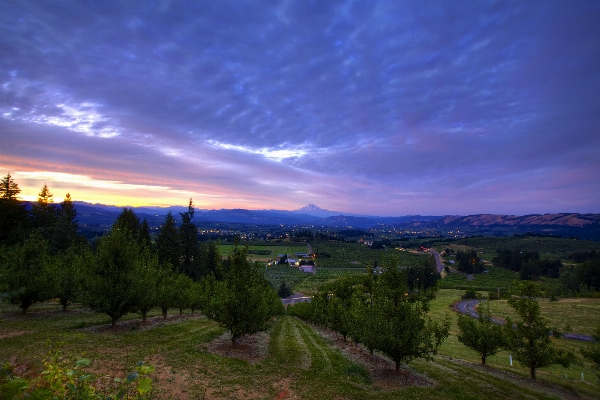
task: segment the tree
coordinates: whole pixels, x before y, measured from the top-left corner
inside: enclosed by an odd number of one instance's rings
[[[57,217],[52,238],[52,249],[56,252],[65,251],[75,244],[78,239],[78,229],[77,212],[72,201],[69,193],[67,193],[57,212]]]
[[[600,324],[596,329],[593,338],[595,341],[595,343],[589,345],[585,348],[580,350],[583,356],[590,361],[594,363],[593,367],[600,382]]]
[[[213,275],[206,277],[205,286],[208,292],[205,314],[210,318],[216,321],[231,332],[232,340],[232,346],[236,346],[237,339],[247,334],[252,334],[266,329],[268,320],[278,312],[281,312],[283,307],[276,293],[272,288],[257,265],[249,263],[246,259],[246,249],[240,249],[236,246],[229,258],[229,268],[221,281],[217,281]]]
[[[141,253],[138,261],[133,272],[134,280],[134,290],[133,311],[142,316],[142,322],[146,322],[147,317],[147,313],[158,305],[158,281],[160,274],[158,260],[156,254],[151,253],[148,247],[144,247]]]
[[[277,291],[279,297],[282,298],[286,298],[292,295],[293,294],[291,290],[286,286],[285,281],[282,281]]]
[[[49,300],[54,294],[55,277],[52,272],[53,268],[48,244],[39,232],[33,232],[23,244],[3,249],[3,263],[1,277],[5,287],[6,291],[4,295],[10,303],[19,306],[24,314],[32,304]]]
[[[179,235],[174,218],[170,211],[166,217],[163,225],[157,239],[157,250],[160,264],[165,264],[169,263],[177,269],[178,269],[180,260],[180,242]]]
[[[191,278],[186,275],[182,274],[176,274],[173,278],[171,295],[174,307],[179,309],[179,315],[181,316],[184,309],[190,308],[192,306],[193,298],[192,291],[194,282]]]
[[[32,205],[31,215],[33,227],[41,232],[44,238],[48,240],[52,237],[54,227],[56,220],[56,209],[53,203],[53,195],[45,183],[38,196],[38,201]]]
[[[56,261],[53,273],[56,280],[56,288],[53,296],[58,299],[64,310],[70,305],[75,302],[81,301],[83,297],[83,290],[85,283],[87,266],[94,262],[93,256],[85,244],[71,247],[55,256]]]
[[[489,305],[480,304],[478,308],[478,318],[475,319],[467,315],[458,315],[458,326],[460,331],[458,335],[458,340],[466,346],[479,354],[481,359],[481,363],[485,365],[487,357],[497,353],[506,346],[506,342],[502,326],[494,323],[491,319]]]
[[[89,285],[87,292],[87,302],[91,309],[97,312],[104,313],[111,317],[112,327],[116,326],[116,321],[124,315],[134,310],[136,289],[135,284],[135,273],[139,255],[139,247],[127,228],[121,228],[116,222],[109,233],[100,239],[95,261],[92,265],[89,278]]]
[[[387,354],[396,364],[396,370],[399,370],[400,363],[409,361],[416,358],[422,358],[430,360],[449,333],[450,322],[448,317],[441,323],[433,321],[426,316],[435,288],[431,288],[427,292],[409,293],[406,272],[399,269],[395,260],[390,260],[378,280],[372,309],[378,321],[379,336],[376,342],[379,350]]]
[[[9,173],[0,180],[0,244],[13,245],[21,242],[25,239],[27,230],[27,212],[24,206],[18,197],[21,190],[16,182],[12,178]]]
[[[181,250],[181,261],[179,265],[179,270],[192,278],[196,280],[200,278],[199,267],[199,252],[198,231],[196,226],[192,221],[194,214],[194,207],[191,197],[190,199],[187,212],[181,213],[182,223],[179,229],[179,234]]]
[[[172,294],[174,286],[174,281],[176,273],[171,264],[167,263],[168,264],[159,264],[159,269],[157,281],[157,304],[161,309],[164,320],[167,318],[168,309],[174,306],[174,300]]]
[[[576,360],[573,352],[555,348],[552,344],[550,336],[560,337],[561,333],[557,328],[549,326],[547,320],[541,316],[539,305],[536,298],[541,293],[538,285],[529,281],[521,281],[516,288],[515,293],[509,298],[508,303],[517,313],[520,318],[519,322],[508,318],[504,330],[507,339],[508,347],[518,362],[530,369],[530,376],[532,380],[536,380],[536,368],[557,364],[567,367]]]

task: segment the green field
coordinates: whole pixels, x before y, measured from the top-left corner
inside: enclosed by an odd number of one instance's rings
[[[441,354],[433,362],[413,361],[397,375],[393,370],[393,364],[380,355],[370,356],[347,344],[343,345],[335,334],[323,334],[308,324],[291,317],[279,317],[268,332],[241,340],[241,353],[219,351],[219,346],[227,348],[229,341],[217,324],[203,317],[170,318],[169,323],[141,325],[137,315],[129,315],[120,322],[116,330],[104,329],[99,325],[110,323],[108,318],[80,308],[67,312],[59,311],[60,306],[51,304],[36,305],[23,317],[16,308],[2,304],[0,318],[0,363],[11,362],[32,375],[42,368],[41,361],[47,352],[47,343],[64,342],[64,355],[70,355],[75,359],[86,357],[93,361],[88,370],[101,376],[97,382],[109,383],[108,375],[124,377],[130,367],[141,359],[157,367],[152,375],[156,399],[235,398],[273,399],[278,398],[318,399],[483,399],[491,398],[548,399],[571,393],[594,397],[600,390],[595,378],[581,367],[568,368],[544,368],[539,371],[539,378],[557,387],[530,383],[525,368],[508,366],[508,354],[502,353],[489,359],[490,368],[478,368],[476,355],[456,341],[454,322],[452,336],[444,343]],[[431,317],[440,318],[450,310],[449,305],[459,297],[461,291],[443,290],[432,304]],[[586,381],[580,381],[581,372],[586,372]],[[580,343],[564,345],[576,348]],[[135,320],[138,324],[126,325]]]
[[[267,262],[270,260],[278,260],[278,254],[287,254],[291,258],[295,258],[294,253],[307,253],[307,245],[298,243],[271,244],[266,242],[264,245],[258,245],[254,242],[248,246],[248,250],[261,251],[261,252],[270,251],[270,254],[266,255],[260,254],[248,254],[248,260],[253,261]],[[228,244],[220,244],[219,248],[221,256],[227,257],[235,247],[235,245],[227,243]],[[244,241],[239,246],[245,246]]]
[[[418,264],[423,261],[429,255],[420,255],[404,251],[399,251],[392,248],[376,249],[372,249],[365,245],[358,243],[317,243],[312,245],[314,252],[318,254],[316,261],[320,267],[331,268],[365,268],[374,265],[375,261],[379,267],[386,258],[394,257],[398,259],[400,265],[406,266]],[[325,253],[329,254],[331,257],[321,257]]]
[[[494,291],[498,288],[503,288],[507,289],[512,287],[514,280],[519,279],[519,273],[491,266],[487,266],[489,273],[473,274],[472,276],[472,280],[468,280],[466,274],[455,272],[450,273],[438,283],[440,288],[449,289],[459,289],[464,290],[468,288],[485,291]]]
[[[588,299],[582,298],[572,299],[568,298],[555,301],[551,301],[545,298],[538,299],[542,316],[548,319],[551,325],[563,330],[568,323],[570,325],[569,332],[584,334],[589,336],[593,335],[595,328],[600,326],[600,299]],[[493,315],[503,318],[509,317],[516,319],[517,315],[508,304],[506,300],[489,302],[491,311]]]

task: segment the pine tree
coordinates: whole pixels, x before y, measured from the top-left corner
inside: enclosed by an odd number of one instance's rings
[[[77,212],[69,194],[67,193],[57,212],[57,218],[52,239],[52,249],[56,252],[60,252],[65,251],[75,244],[78,239],[78,229]]]
[[[181,255],[179,266],[179,271],[184,273],[193,279],[196,280],[200,278],[200,274],[199,267],[200,257],[198,237],[198,230],[196,226],[192,221],[194,214],[194,207],[191,197],[190,199],[187,212],[181,213],[182,223],[179,229],[179,232]]]
[[[12,178],[9,173],[0,180],[0,244],[11,245],[22,242],[26,238],[27,232],[27,212],[24,205],[20,200],[18,196],[21,191],[17,184]]]
[[[175,222],[175,220],[170,211],[166,217],[163,225],[157,239],[157,250],[159,259],[159,263],[164,264],[170,263],[177,270],[179,270],[180,256],[180,243],[179,234]]]
[[[45,183],[38,196],[38,201],[32,205],[31,215],[33,227],[41,232],[44,238],[48,240],[52,237],[54,228],[56,221],[56,209],[54,204],[53,195]]]

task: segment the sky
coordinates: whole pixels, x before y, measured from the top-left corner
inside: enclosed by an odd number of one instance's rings
[[[20,198],[34,201],[45,183],[59,203],[68,191],[74,200],[117,205],[186,206],[191,197],[196,208],[297,209],[312,203],[329,210],[381,216],[499,214],[521,215],[565,212],[600,213],[600,1],[380,1],[238,0],[226,1],[0,0],[0,175],[10,174],[22,190]]]

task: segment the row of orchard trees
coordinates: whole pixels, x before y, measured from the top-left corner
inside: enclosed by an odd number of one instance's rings
[[[289,306],[288,312],[298,317],[333,330],[344,336],[344,341],[349,335],[355,343],[361,343],[371,351],[378,350],[388,355],[396,364],[397,371],[401,363],[417,358],[429,359],[436,354],[439,347],[449,333],[450,322],[448,316],[441,322],[432,321],[427,315],[430,302],[435,297],[437,272],[433,263],[407,268],[398,268],[396,260],[390,259],[385,261],[385,265],[380,275],[371,270],[365,275],[354,280],[346,276],[323,288],[308,302]]]
[[[8,174],[0,183],[0,223],[7,228],[12,220],[15,229],[11,233],[17,237],[3,235],[0,242],[0,295],[5,300],[20,307],[24,313],[35,303],[57,298],[65,309],[72,303],[83,303],[95,311],[109,315],[113,326],[124,315],[132,312],[140,314],[144,320],[151,309],[160,308],[165,318],[169,308],[200,310],[231,331],[233,342],[242,335],[262,330],[273,315],[283,312],[283,306],[259,268],[247,261],[246,249],[236,248],[226,259],[222,259],[217,243],[198,244],[197,228],[192,221],[194,210],[191,199],[187,212],[181,213],[182,223],[177,228],[174,217],[169,213],[155,243],[151,242],[147,222],[140,220],[131,209],[125,208],[114,223],[110,231],[98,240],[94,248],[83,238],[77,234],[76,210],[68,194],[59,209],[52,204],[52,195],[46,185],[41,192],[36,203],[29,212],[18,198],[20,190]]]

